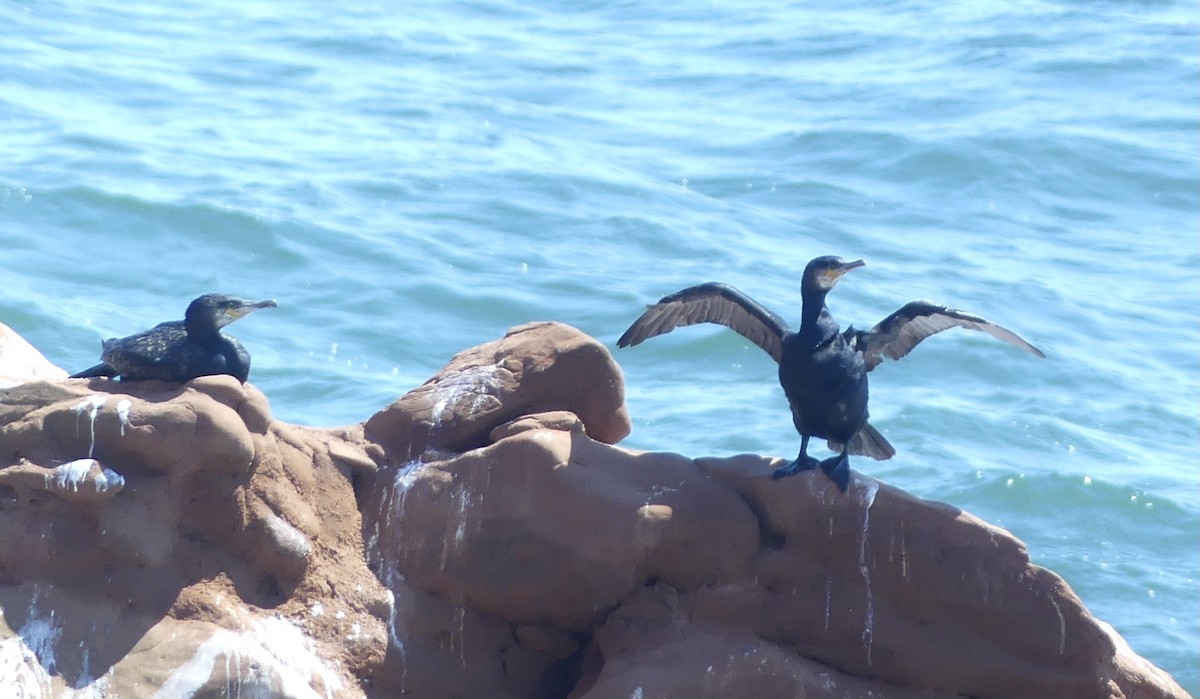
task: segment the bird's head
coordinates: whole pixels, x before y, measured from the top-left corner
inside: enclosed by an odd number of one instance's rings
[[[264,308],[275,308],[278,304],[273,300],[249,301],[222,294],[205,294],[192,301],[189,305],[185,315],[185,323],[189,325],[196,323],[211,324],[212,327],[220,328],[256,310]]]
[[[863,259],[848,262],[837,256],[821,256],[810,261],[805,268],[802,278],[802,291],[810,293],[819,293],[823,295],[829,292],[845,273],[865,265]]]

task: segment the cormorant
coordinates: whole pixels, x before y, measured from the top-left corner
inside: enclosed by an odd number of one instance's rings
[[[801,280],[802,310],[800,328],[794,333],[782,318],[731,286],[714,282],[696,285],[667,296],[649,307],[618,340],[618,347],[632,346],[681,326],[707,322],[728,326],[770,354],[779,363],[779,379],[791,408],[794,424],[802,440],[797,460],[775,470],[772,477],[780,479],[818,466],[845,492],[849,483],[848,454],[866,455],[882,461],[891,458],[896,451],[868,421],[868,373],[886,358],[900,359],[927,337],[955,326],[981,331],[1042,358],[1044,354],[1012,332],[977,315],[923,300],[911,301],[865,332],[851,327],[842,332],[825,305],[826,296],[844,274],[865,264],[862,260],[847,262],[836,256],[822,256],[809,261]],[[805,453],[810,437],[824,438],[838,455],[820,462]]]
[[[102,343],[101,363],[71,376],[71,378],[106,377],[119,377],[123,380],[156,380],[186,382],[198,376],[228,374],[245,384],[250,370],[250,355],[238,340],[220,332],[221,328],[255,310],[278,307],[274,300],[252,302],[221,294],[205,294],[193,300],[187,308],[184,320],[163,322],[151,329],[123,338],[111,338]]]

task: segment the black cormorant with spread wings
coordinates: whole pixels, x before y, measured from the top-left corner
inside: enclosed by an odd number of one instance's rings
[[[71,378],[118,377],[125,381],[152,379],[177,382],[186,382],[198,376],[228,374],[245,384],[250,370],[250,355],[238,340],[221,332],[221,328],[255,310],[278,306],[274,300],[252,302],[221,294],[205,294],[192,301],[187,308],[184,320],[163,322],[148,330],[126,337],[105,340],[102,345],[101,363],[71,376]]]
[[[618,347],[632,346],[681,326],[707,322],[722,324],[739,333],[771,355],[779,363],[779,379],[791,408],[794,424],[802,439],[798,459],[774,471],[774,479],[819,467],[845,492],[850,482],[848,455],[852,453],[886,461],[896,453],[884,436],[868,423],[868,373],[886,358],[898,359],[906,355],[921,341],[941,331],[956,327],[978,330],[1042,358],[1046,355],[1012,332],[977,315],[923,300],[909,302],[865,332],[848,327],[843,333],[825,305],[826,296],[844,274],[865,264],[862,260],[847,262],[833,255],[814,258],[804,269],[801,285],[802,310],[800,327],[794,333],[782,318],[731,286],[714,282],[696,285],[667,296],[647,309],[618,340]],[[824,438],[838,455],[820,462],[806,453],[810,437]]]

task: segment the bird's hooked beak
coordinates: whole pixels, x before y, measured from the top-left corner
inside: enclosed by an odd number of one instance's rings
[[[240,318],[256,310],[267,308],[273,308],[278,307],[277,301],[271,299],[254,302],[243,302],[236,306],[232,306],[226,309],[226,315],[235,320]]]
[[[865,266],[865,262],[861,259],[845,263],[841,268],[840,273],[843,274],[849,271]]]
[[[846,262],[836,267],[829,269],[826,273],[828,276],[828,284],[831,288],[843,275],[852,270],[865,266],[865,262],[861,259],[848,262]]]

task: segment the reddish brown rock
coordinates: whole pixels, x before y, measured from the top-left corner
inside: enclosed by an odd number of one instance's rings
[[[689,697],[695,699],[793,699],[797,697],[836,697],[840,699],[953,699],[957,694],[895,686],[855,677],[796,653],[791,647],[766,640],[745,625],[721,623],[694,618],[688,610],[690,603],[671,588],[661,586],[642,589],[615,611],[596,634],[595,652],[604,659],[596,674],[583,677],[570,699],[627,699],[631,697]]]
[[[770,459],[751,457],[694,460],[674,454],[637,453],[611,445],[628,431],[619,370],[601,344],[564,325],[534,323],[458,356],[437,376],[359,425],[331,431],[276,422],[259,390],[222,376],[181,384],[95,380],[38,381],[27,367],[0,364],[16,384],[0,394],[0,696],[148,698],[252,695],[282,699],[439,698],[550,699],[852,697],[947,699],[952,696],[1177,699],[1188,696],[1164,673],[1137,656],[1052,573],[1031,564],[1020,541],[948,505],[924,501],[859,475],[844,496],[815,474],[772,482]]]
[[[620,371],[610,353],[596,340],[569,326],[557,323],[532,323],[511,329],[503,339],[460,352],[433,378],[374,415],[364,424],[366,436],[384,447],[393,463],[402,463],[434,450],[459,452],[486,445],[489,432],[497,425],[527,414],[563,410],[578,416],[593,439],[614,444],[630,432]]]
[[[1162,673],[1142,675],[1144,661],[1115,641],[1112,629],[1096,620],[1060,577],[1030,562],[1024,545],[1015,537],[949,505],[922,500],[857,473],[846,496],[814,472],[779,483],[762,477],[778,464],[761,457],[700,460],[701,468],[740,491],[759,515],[772,543],[761,551],[753,578],[731,586],[707,588],[689,599],[695,617],[744,624],[761,636],[858,677],[876,678],[888,684],[979,697],[1057,696],[1065,697],[1180,696],[1182,691]]]
[[[105,697],[148,697],[145,677],[156,677],[169,696],[183,696],[211,685],[300,697],[337,685],[345,688],[338,696],[362,696],[358,678],[383,661],[387,646],[385,591],[362,561],[361,523],[346,463],[333,454],[356,451],[367,461],[359,430],[312,431],[272,421],[265,396],[229,377],[207,377],[182,385],[153,382],[120,383],[103,379],[24,383],[0,392],[0,613],[7,631],[0,629],[0,668],[20,666],[21,688],[47,697],[68,696],[67,688],[91,687]],[[313,680],[296,683],[294,665],[307,666],[316,657]],[[222,676],[227,666],[246,668],[244,678]],[[15,675],[0,672],[0,696],[12,696],[2,684]]]
[[[760,541],[754,514],[736,493],[702,474],[690,460],[671,454],[636,454],[590,439],[577,421],[564,426],[561,414],[526,418],[495,431],[502,439],[488,446],[446,460],[408,465],[394,476],[395,487],[380,491],[382,500],[367,503],[367,526],[378,533],[378,547],[402,575],[415,585],[517,623],[544,622],[573,633],[592,629],[622,600],[650,580],[659,580],[683,590],[735,580],[749,574]],[[547,429],[546,421],[569,429]]]

